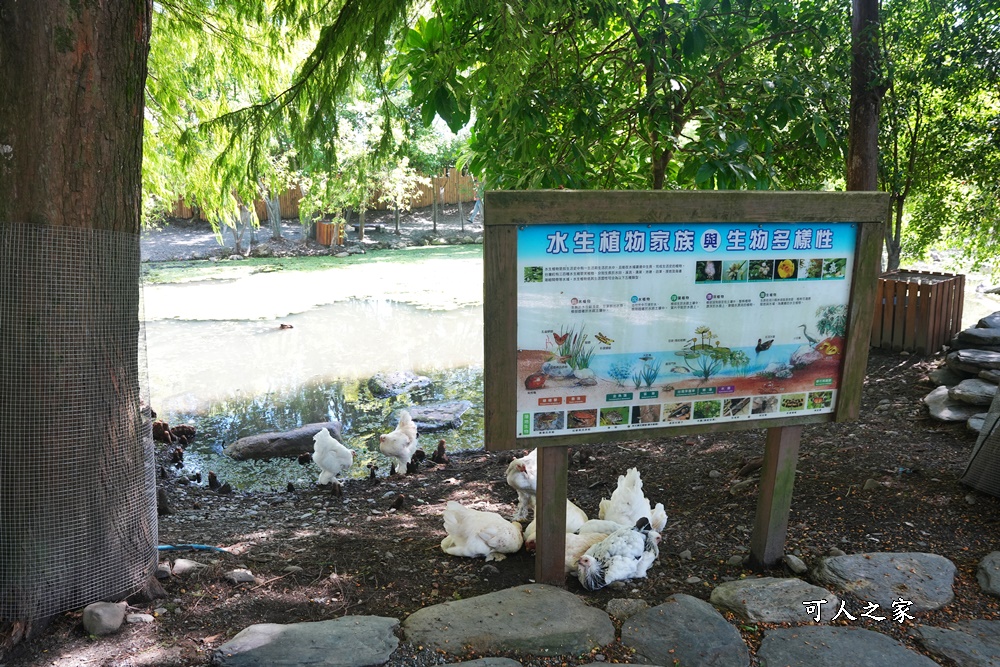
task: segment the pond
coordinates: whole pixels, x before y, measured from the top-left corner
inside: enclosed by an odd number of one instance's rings
[[[288,430],[307,423],[335,420],[342,422],[344,444],[357,451],[352,476],[367,476],[366,462],[375,460],[382,475],[389,469],[378,451],[378,434],[392,431],[391,416],[398,408],[464,398],[472,403],[459,429],[421,435],[422,448],[429,454],[440,438],[446,439],[450,451],[483,447],[482,391],[483,335],[481,256],[403,265],[405,273],[394,272],[383,262],[376,277],[369,265],[364,288],[349,291],[369,298],[329,297],[332,290],[347,283],[342,273],[255,274],[246,282],[229,280],[155,285],[144,288],[146,348],[151,402],[159,417],[171,424],[191,423],[199,434],[185,452],[183,473],[214,471],[237,489],[269,489],[314,482],[319,472],[313,465],[303,467],[295,461],[236,462],[221,454],[223,447],[241,437],[266,432]],[[391,398],[374,398],[367,388],[367,380],[377,372],[410,371],[431,378],[431,386]],[[239,294],[241,308],[233,308],[233,294]]]

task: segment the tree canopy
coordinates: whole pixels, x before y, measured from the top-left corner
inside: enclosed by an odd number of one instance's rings
[[[151,97],[185,100],[159,103],[158,130],[176,122],[176,134],[165,132],[152,160],[172,158],[175,145],[194,155],[215,154],[208,167],[188,171],[194,184],[245,198],[273,169],[276,156],[294,155],[292,172],[335,171],[347,149],[339,139],[351,105],[364,100],[377,133],[368,137],[367,156],[377,168],[406,156],[420,168],[419,135],[437,116],[453,130],[469,129],[464,161],[493,188],[605,188],[826,189],[843,187],[849,95],[850,7],[831,0],[581,0],[433,0],[429,4],[398,0],[243,0],[226,3],[187,0],[161,6],[154,29]],[[997,153],[998,9],[988,0],[888,0],[882,4],[882,90],[880,187],[893,194],[899,215],[886,223],[891,263],[899,248],[919,253],[948,232],[974,241],[964,247],[983,261],[995,250],[997,207],[992,175]]]

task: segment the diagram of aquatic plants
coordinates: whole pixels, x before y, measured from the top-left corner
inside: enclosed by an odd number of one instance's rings
[[[675,349],[651,353],[616,353],[613,339],[604,333],[600,339],[588,333],[586,325],[562,325],[544,333],[544,342],[531,361],[526,350],[521,362],[534,365],[524,379],[524,394],[529,403],[520,427],[525,434],[542,435],[588,430],[622,429],[785,416],[813,412],[829,412],[835,407],[836,385],[846,323],[846,305],[835,304],[819,307],[810,321],[790,328],[790,344],[773,337],[758,339],[754,346],[739,346],[709,326],[699,325]]]

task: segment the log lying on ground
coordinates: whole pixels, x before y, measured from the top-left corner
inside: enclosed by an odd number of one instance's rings
[[[224,454],[236,460],[269,460],[275,458],[296,458],[300,453],[313,451],[313,436],[322,428],[327,428],[336,439],[341,440],[341,423],[334,421],[329,422],[311,423],[290,431],[266,433],[244,437],[224,447]]]

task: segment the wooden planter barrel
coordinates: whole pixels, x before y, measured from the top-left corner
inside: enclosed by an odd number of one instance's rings
[[[899,270],[881,275],[878,281],[874,317],[870,341],[872,346],[897,351],[904,350],[921,354],[934,354],[961,329],[965,276],[960,274],[950,274],[909,270]]]
[[[343,245],[346,236],[345,227],[343,223],[316,222],[316,238],[317,242],[323,245],[330,246],[334,244]]]

